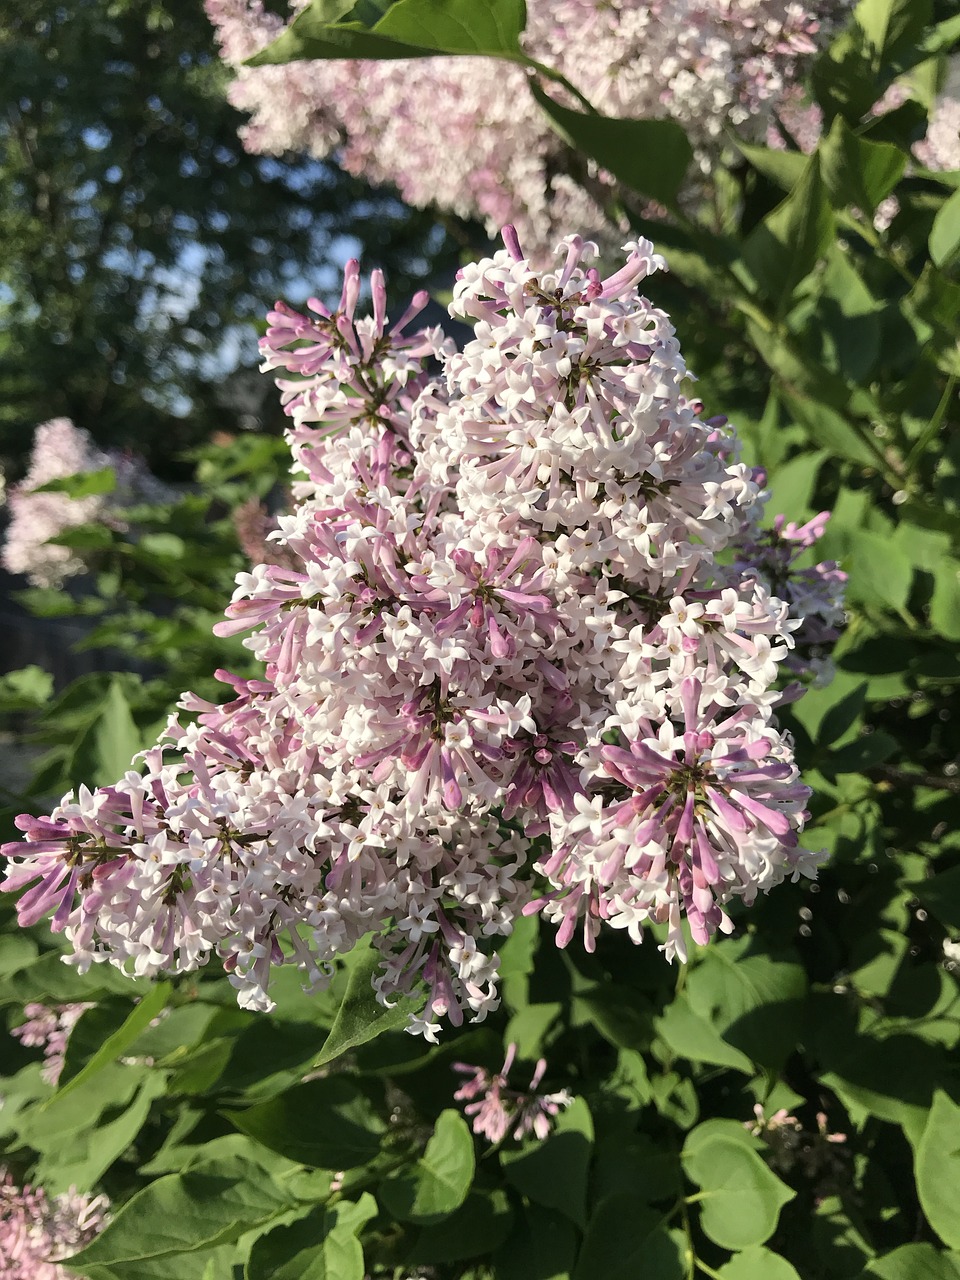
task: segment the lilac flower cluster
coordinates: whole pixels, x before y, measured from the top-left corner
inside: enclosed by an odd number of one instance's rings
[[[109,467],[111,459],[96,447],[87,433],[65,418],[58,418],[37,426],[28,472],[22,482],[10,490],[8,497],[10,521],[2,551],[2,566],[13,574],[26,574],[34,586],[59,587],[65,579],[83,571],[83,561],[73,549],[48,541],[74,526],[94,521],[102,513],[105,503],[103,494],[74,499],[62,492],[35,492],[50,481]]]
[[[494,1144],[500,1143],[509,1135],[519,1141],[531,1135],[541,1141],[547,1137],[560,1110],[571,1102],[571,1095],[565,1090],[549,1094],[537,1092],[546,1070],[546,1059],[538,1059],[527,1090],[510,1089],[509,1076],[515,1059],[517,1046],[512,1043],[508,1047],[503,1065],[499,1071],[492,1074],[484,1068],[465,1063],[453,1063],[453,1070],[467,1078],[454,1095],[455,1099],[466,1102],[464,1113],[470,1117],[473,1132]]]
[[[21,483],[11,488],[8,497],[10,520],[0,557],[0,562],[10,573],[26,575],[31,584],[41,587],[60,587],[66,579],[85,572],[84,559],[72,548],[49,541],[77,526],[100,520],[115,528],[126,529],[122,509],[136,502],[169,501],[174,492],[151,474],[140,459],[120,450],[100,451],[88,433],[64,417],[37,426],[28,471]],[[108,468],[116,472],[113,492],[75,498],[64,492],[41,490],[46,483]]]
[[[266,674],[249,682],[218,672],[236,696],[221,707],[186,694],[162,741],[115,785],[67,796],[50,817],[17,819],[29,843],[6,845],[5,890],[18,893],[22,925],[51,914],[81,969],[105,960],[138,974],[191,970],[219,953],[245,1007],[268,1010],[271,969],[295,963],[310,986],[326,982],[334,960],[371,932],[383,960],[374,985],[383,1004],[420,989],[426,1006],[410,1028],[434,1039],[442,1018],[482,1020],[498,1004],[496,938],[508,936],[518,915],[541,912],[563,947],[578,933],[591,950],[602,927],[625,930],[636,943],[652,924],[669,959],[733,926],[723,907],[815,871],[820,857],[798,846],[808,794],[774,714],[797,627],[826,610],[812,579],[790,595],[791,561],[778,565],[785,593],[775,595],[761,567],[742,561],[743,548],[765,545],[758,524],[765,499],[730,430],[684,395],[687,373],[670,320],[638,288],[663,262],[645,239],[627,245],[624,266],[603,280],[591,262],[596,246],[567,236],[550,271],[534,270],[509,227],[504,250],[459,272],[451,311],[474,322],[476,336],[459,352],[438,330],[408,331],[425,294],[391,327],[382,275],[372,275],[373,317],[358,318],[359,268],[350,262],[337,310],[311,299],[307,316],[278,303],[262,346],[289,413],[296,508],[271,536],[289,559],[243,572],[218,634],[243,633]]]
[[[24,1007],[25,1021],[10,1031],[25,1046],[42,1047],[45,1061],[41,1074],[44,1080],[55,1086],[63,1069],[66,1047],[70,1033],[82,1014],[93,1005],[88,1003],[78,1002],[52,1007],[34,1001]]]
[[[74,1253],[100,1232],[105,1224],[108,1202],[105,1196],[91,1197],[72,1192],[50,1199],[42,1188],[18,1187],[8,1172],[0,1166],[0,1280],[71,1280],[73,1274],[56,1261]]]
[[[576,175],[561,144],[528,91],[524,70],[494,59],[452,58],[392,62],[302,61],[279,66],[245,67],[242,62],[281,34],[285,21],[258,0],[205,0],[226,62],[236,73],[229,93],[234,106],[253,115],[242,136],[249,151],[273,155],[294,149],[323,157],[333,152],[348,171],[369,181],[396,184],[406,204],[436,206],[483,220],[492,233],[507,221],[516,223],[529,250],[546,255],[564,226],[603,227],[612,186],[603,172]],[[676,119],[687,129],[705,169],[717,161],[725,129],[732,126],[759,138],[782,98],[791,92],[803,64],[820,48],[850,4],[843,0],[528,0],[524,48],[529,55],[563,73],[599,112],[618,117]],[[303,0],[290,0],[290,17],[304,7]],[[439,139],[436,120],[445,122]]]

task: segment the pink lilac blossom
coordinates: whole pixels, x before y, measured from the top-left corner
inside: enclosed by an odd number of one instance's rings
[[[508,1135],[519,1141],[531,1136],[541,1141],[547,1137],[559,1112],[571,1102],[571,1095],[565,1090],[547,1094],[538,1092],[547,1064],[544,1058],[538,1060],[527,1090],[510,1089],[509,1076],[516,1056],[517,1046],[513,1042],[508,1047],[503,1065],[497,1073],[491,1073],[484,1068],[465,1063],[453,1063],[451,1069],[467,1078],[454,1094],[456,1100],[465,1102],[464,1113],[470,1118],[473,1132],[494,1144],[502,1142]]]
[[[49,541],[79,525],[99,521],[124,530],[123,508],[137,502],[170,501],[174,491],[151,475],[143,463],[127,451],[99,451],[88,433],[62,417],[37,426],[29,467],[24,480],[10,489],[8,496],[10,519],[0,559],[7,572],[26,575],[33,586],[59,588],[66,579],[85,572],[86,566],[81,556],[72,549]],[[75,498],[63,492],[37,492],[46,483],[110,467],[115,471],[115,484],[112,492]]]
[[[109,467],[109,456],[97,449],[88,434],[64,417],[37,426],[28,472],[23,481],[8,492],[10,521],[2,553],[2,564],[10,573],[25,574],[34,586],[59,587],[65,579],[83,571],[83,561],[73,549],[49,542],[71,527],[97,520],[105,507],[105,494],[74,499],[61,492],[34,492],[41,486],[53,480]]]
[[[219,954],[245,1008],[271,1009],[270,972],[294,963],[309,988],[326,983],[336,959],[371,932],[382,963],[373,986],[382,1004],[421,990],[426,1006],[409,1028],[434,1040],[442,1019],[481,1021],[498,1003],[498,944],[521,914],[541,913],[563,948],[578,932],[591,950],[602,928],[624,929],[635,942],[653,925],[668,959],[733,927],[724,907],[816,871],[821,856],[799,847],[808,794],[774,714],[796,630],[835,600],[836,582],[804,577],[794,589],[792,551],[779,561],[776,587],[738,549],[767,546],[759,528],[765,497],[724,420],[702,420],[670,320],[639,289],[664,263],[645,239],[627,244],[624,265],[604,279],[592,264],[597,246],[569,235],[547,271],[534,270],[509,226],[501,251],[459,271],[451,312],[473,323],[475,335],[460,351],[438,330],[412,331],[424,293],[391,325],[382,274],[371,277],[372,317],[358,318],[359,267],[351,261],[335,311],[312,298],[304,315],[278,303],[261,346],[290,418],[294,507],[269,537],[290,559],[242,572],[218,635],[243,633],[265,676],[249,681],[218,672],[235,693],[223,706],[185,694],[164,735],[117,784],[67,795],[49,817],[16,819],[28,842],[7,845],[3,889],[16,893],[23,926],[50,915],[81,970],[105,960],[139,976],[193,969]],[[790,547],[813,534],[779,526]]]
[[[800,526],[780,514],[775,517],[772,526],[761,530],[756,541],[746,541],[738,550],[738,561],[746,574],[751,568],[760,575],[767,589],[786,600],[801,624],[794,634],[794,650],[785,664],[795,672],[813,675],[815,686],[822,686],[833,680],[834,666],[828,652],[839,637],[845,617],[843,605],[847,575],[835,561],[823,561],[802,568],[798,563],[822,538],[831,515],[825,510]],[[765,474],[758,470],[753,474],[758,483],[765,483]]]
[[[435,206],[484,221],[491,232],[510,220],[533,255],[547,254],[564,226],[604,226],[604,209],[613,193],[609,178],[592,166],[579,173],[527,89],[525,70],[495,59],[445,58],[393,62],[307,61],[253,68],[241,64],[279,35],[286,24],[257,0],[205,0],[226,62],[236,73],[229,93],[233,104],[253,117],[242,133],[246,147],[257,154],[303,150],[319,157],[335,154],[345,169],[370,181],[394,183],[407,204]],[[599,111],[616,117],[675,118],[687,129],[705,169],[716,160],[725,129],[731,125],[758,137],[809,58],[847,7],[845,0],[559,0],[528,0],[525,52],[564,74]],[[291,17],[304,6],[298,2],[288,6]]]
[[[45,1063],[41,1073],[44,1080],[56,1086],[63,1067],[67,1041],[71,1031],[83,1012],[92,1007],[89,1003],[77,1002],[51,1008],[41,1003],[28,1003],[24,1008],[25,1022],[11,1030],[11,1034],[27,1046],[43,1048]]]
[[[75,1253],[104,1228],[109,1201],[104,1196],[90,1197],[73,1191],[51,1198],[42,1189],[29,1186],[18,1187],[8,1172],[0,1166],[0,1280],[72,1280],[74,1273],[58,1264],[58,1260]]]
[[[945,96],[939,100],[931,117],[927,133],[923,141],[915,146],[914,153],[921,164],[934,171],[960,171],[960,99]]]

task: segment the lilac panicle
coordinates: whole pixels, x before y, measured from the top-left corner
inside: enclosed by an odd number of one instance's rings
[[[26,841],[7,845],[3,888],[16,893],[23,925],[48,917],[80,968],[107,961],[137,975],[190,971],[219,955],[245,1008],[271,1009],[270,974],[294,963],[309,988],[328,982],[335,960],[370,933],[382,958],[374,989],[384,1005],[419,990],[425,1006],[409,1027],[433,1040],[442,1022],[480,1021],[498,1005],[498,945],[522,914],[540,913],[560,946],[616,928],[638,943],[650,926],[669,959],[732,927],[729,906],[815,871],[821,856],[800,846],[808,793],[775,715],[785,676],[823,661],[839,622],[841,575],[835,567],[798,568],[797,555],[819,537],[824,520],[763,530],[763,479],[740,461],[736,433],[687,395],[688,375],[669,317],[641,292],[664,263],[646,239],[628,243],[621,267],[603,276],[590,241],[565,237],[547,270],[536,269],[509,227],[504,249],[459,271],[451,311],[472,321],[475,335],[460,351],[438,331],[412,328],[424,297],[391,326],[382,279],[372,281],[373,316],[358,316],[359,266],[348,263],[340,305],[332,312],[314,299],[304,315],[278,303],[262,345],[264,367],[275,372],[289,418],[294,510],[278,518],[268,559],[241,574],[218,635],[240,634],[264,670],[254,681],[217,673],[233,692],[221,706],[186,693],[162,738],[114,785],[68,795],[49,817],[17,819]]]

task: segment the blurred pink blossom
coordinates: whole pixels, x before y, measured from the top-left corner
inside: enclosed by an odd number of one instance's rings
[[[92,1007],[90,1003],[79,1002],[62,1005],[51,1008],[41,1003],[29,1003],[24,1007],[25,1022],[11,1029],[11,1034],[20,1040],[24,1046],[43,1047],[45,1062],[41,1075],[49,1084],[56,1085],[62,1070],[67,1042],[71,1031],[83,1012]]]
[[[247,67],[242,62],[277,37],[286,23],[257,0],[205,0],[226,63],[236,70],[230,100],[252,118],[241,132],[248,150],[257,153],[307,152],[320,157],[334,154],[345,169],[370,181],[394,183],[407,204],[432,205],[483,220],[490,231],[513,221],[531,257],[550,251],[564,226],[603,227],[613,191],[609,177],[592,164],[571,166],[569,155],[527,89],[525,70],[495,59],[445,58],[375,62],[299,61],[277,66]],[[617,0],[528,0],[523,46],[531,56],[563,73],[600,112],[618,117],[672,118],[688,131],[702,167],[709,168],[719,155],[724,132],[731,125],[758,138],[795,80],[801,66],[823,44],[848,0]],[[291,3],[287,12],[292,17],[303,5]],[[551,85],[572,106],[575,99]]]

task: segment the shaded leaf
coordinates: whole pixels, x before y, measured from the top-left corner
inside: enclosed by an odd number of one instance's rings
[[[360,5],[331,4],[329,0],[314,0],[272,44],[248,60],[248,66],[268,65],[304,59],[354,58],[363,59],[387,59],[449,55],[487,54],[524,62],[518,41],[526,20],[523,0],[400,0],[381,11],[372,25],[355,19]]]
[[[364,1164],[379,1153],[380,1137],[386,1126],[357,1086],[344,1076],[313,1080],[286,1090],[265,1102],[245,1110],[229,1110],[224,1113],[236,1128],[290,1159],[316,1168],[347,1169]]]
[[[672,120],[646,120],[617,118],[581,112],[555,102],[535,80],[531,79],[530,89],[555,129],[573,148],[589,155],[601,166],[630,188],[669,207],[676,206],[677,196],[693,155],[692,148],[681,126]]]
[[[412,1264],[432,1264],[464,1260],[488,1253],[500,1247],[511,1229],[513,1214],[504,1191],[496,1190],[490,1193],[470,1192],[462,1206],[436,1224],[424,1228],[419,1235],[408,1259]]]
[[[676,1240],[668,1231],[669,1218],[638,1204],[634,1194],[625,1193],[607,1198],[591,1218],[573,1275],[573,1280],[634,1280],[641,1275],[652,1280],[682,1280],[688,1271]]]
[[[585,1222],[587,1181],[592,1152],[593,1124],[586,1102],[577,1097],[558,1118],[554,1131],[543,1141],[530,1140],[517,1151],[501,1150],[500,1157],[505,1177],[510,1184],[537,1204],[558,1211],[582,1228]]]
[[[363,1280],[364,1270],[363,1251],[356,1234],[377,1212],[376,1201],[366,1192],[357,1203],[341,1202],[333,1208],[320,1206],[293,1224],[277,1227],[254,1242],[245,1269],[245,1280]]]
[[[136,1004],[118,1029],[108,1036],[89,1060],[61,1084],[56,1096],[62,1099],[123,1054],[166,1006],[172,992],[172,984],[168,982],[159,982]],[[65,1062],[64,1076],[68,1070]],[[89,1011],[96,1016],[96,1010]]]
[[[816,159],[812,157],[793,191],[750,234],[743,243],[742,254],[744,265],[761,293],[777,303],[778,314],[784,314],[788,308],[794,289],[813,268],[826,250],[834,235],[834,221]]]
[[[924,880],[907,883],[905,887],[913,892],[925,908],[931,912],[941,923],[949,928],[960,929],[960,866],[956,866]]]

